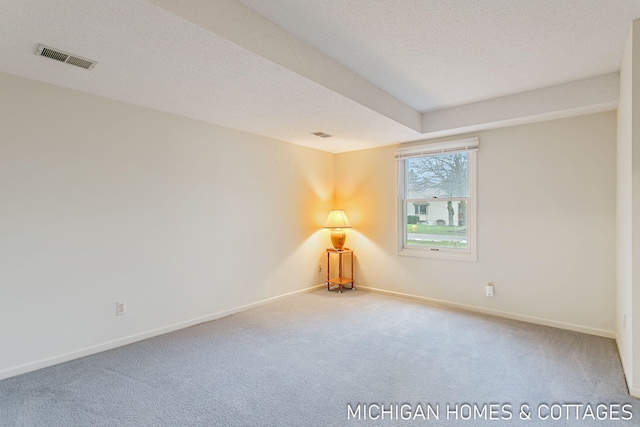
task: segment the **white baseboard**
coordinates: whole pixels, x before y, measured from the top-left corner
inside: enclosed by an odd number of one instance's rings
[[[624,376],[625,376],[627,388],[630,395],[637,398],[640,398],[640,388],[634,388],[632,382],[630,381],[632,378],[628,369],[627,370],[627,365],[625,360],[622,356],[623,354],[622,350],[620,346],[620,341],[618,336],[616,332],[615,338],[617,349],[619,354]]]
[[[233,314],[251,309],[277,301],[313,291],[325,286],[325,284],[322,284],[296,291],[226,310],[192,319],[155,329],[112,340],[59,355],[23,364],[2,370],[0,370],[0,380],[15,376],[40,369],[101,352],[167,333],[228,316]]]
[[[522,321],[537,324],[599,336],[609,338],[615,338],[615,333],[611,331],[568,323],[514,313],[491,309],[481,307],[442,300],[420,296],[358,285],[357,289],[379,293],[387,295],[416,300],[452,307],[463,309],[469,311]]]

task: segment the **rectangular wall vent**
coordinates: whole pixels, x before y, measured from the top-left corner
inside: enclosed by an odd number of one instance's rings
[[[311,134],[322,138],[328,138],[332,137],[332,135],[319,131],[318,132],[314,132]]]
[[[68,64],[74,65],[89,70],[93,68],[97,62],[92,60],[75,55],[56,49],[42,45],[38,45],[36,52],[35,51],[36,55],[47,57],[59,61],[64,62]]]

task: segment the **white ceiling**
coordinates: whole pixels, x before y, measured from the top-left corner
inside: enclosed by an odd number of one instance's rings
[[[473,105],[477,111],[500,107],[495,98],[514,101],[512,95],[530,91],[538,96],[536,112],[545,115],[562,111],[579,111],[575,107],[612,108],[611,76],[578,85],[561,85],[619,71],[624,43],[632,20],[640,16],[640,0],[175,0],[0,0],[0,71],[331,152],[339,152],[428,138],[437,135],[426,131],[444,115],[470,118],[445,130],[449,135],[474,124]],[[91,72],[34,55],[40,43],[99,61]],[[568,87],[581,92],[606,80],[608,86],[571,109],[541,100],[539,89],[560,85],[561,91],[548,89],[544,96],[571,97]],[[325,140],[309,133],[320,130],[336,136]],[[496,113],[493,123],[509,118]],[[518,94],[518,103],[526,103],[528,98]]]
[[[237,0],[417,110],[426,111],[454,106],[610,73],[619,70],[624,41],[632,19],[640,17],[640,0],[427,0],[323,0],[319,1],[281,0]]]

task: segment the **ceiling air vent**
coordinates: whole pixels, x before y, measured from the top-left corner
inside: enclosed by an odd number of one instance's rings
[[[332,137],[332,135],[319,131],[318,132],[314,132],[310,134],[323,138],[328,138]]]
[[[83,68],[90,70],[94,67],[97,62],[92,60],[68,53],[49,47],[42,45],[38,45],[36,52],[36,55],[47,57],[53,59]]]

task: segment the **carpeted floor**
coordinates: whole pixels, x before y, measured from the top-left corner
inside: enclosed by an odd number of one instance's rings
[[[445,308],[361,291],[329,292],[323,290],[281,301],[232,316],[31,373],[0,381],[0,426],[356,426],[369,425],[436,426],[499,426],[526,425],[581,426],[640,425],[640,401],[629,398],[614,340]]]

